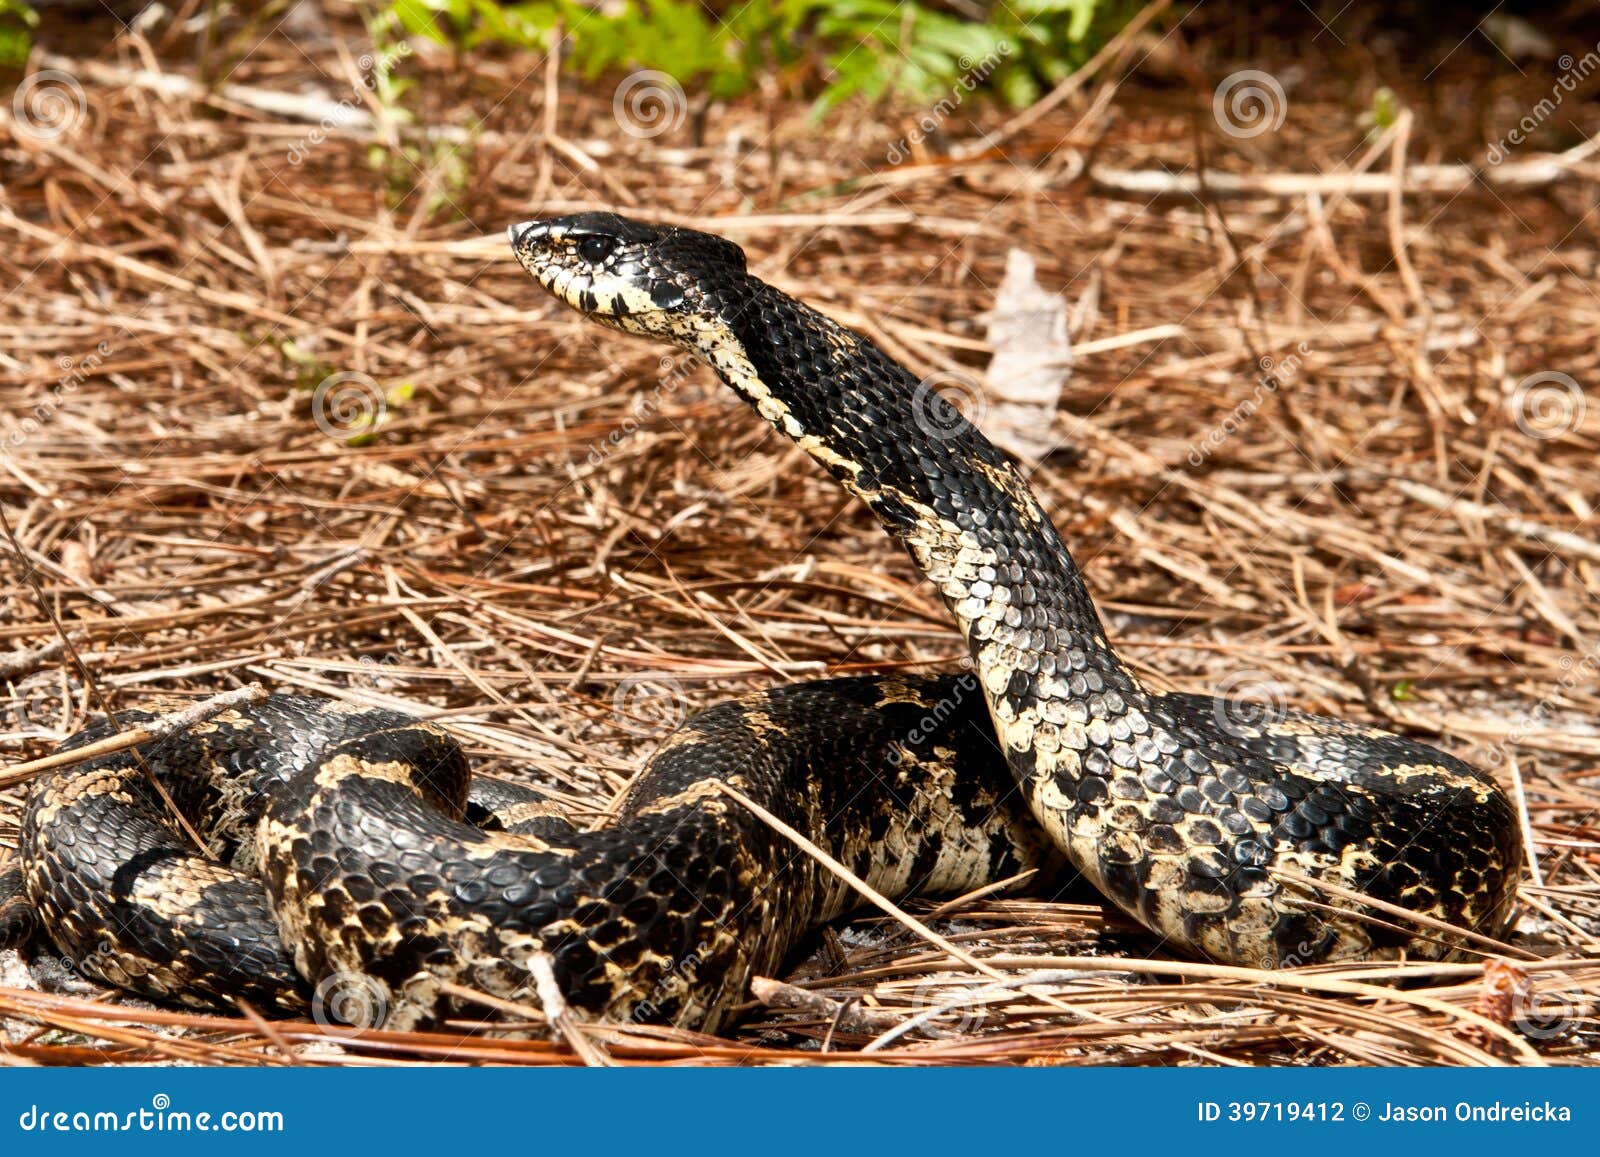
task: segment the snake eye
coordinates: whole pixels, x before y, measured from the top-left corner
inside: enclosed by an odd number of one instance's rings
[[[605,235],[589,235],[582,237],[577,246],[578,257],[590,264],[600,264],[615,250],[616,239]]]

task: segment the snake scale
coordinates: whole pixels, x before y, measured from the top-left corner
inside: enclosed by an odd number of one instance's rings
[[[462,989],[523,1000],[545,966],[569,1004],[593,1016],[717,1029],[735,1015],[751,976],[776,969],[807,932],[853,908],[857,893],[744,804],[756,802],[885,895],[959,893],[1031,868],[1053,881],[1079,873],[1171,950],[1264,969],[1354,958],[1444,958],[1463,949],[1452,928],[1497,936],[1510,920],[1522,849],[1511,803],[1488,775],[1416,741],[1350,722],[1148,689],[1115,654],[1074,561],[1018,469],[959,414],[941,412],[936,436],[926,432],[927,390],[877,345],[749,274],[742,249],[720,237],[593,212],[512,227],[515,257],[556,298],[603,325],[686,347],[866,506],[944,598],[971,652],[970,674],[825,680],[775,689],[710,708],[667,738],[608,827],[580,831],[531,790],[471,775],[457,743],[440,728],[404,715],[285,694],[145,747],[149,770],[211,844],[205,857],[180,836],[144,769],[126,752],[58,770],[31,786],[16,863],[0,879],[0,934],[17,940],[34,923],[86,974],[162,1000],[295,1014],[323,998],[328,978],[359,978],[389,1028],[433,1025],[471,1002]],[[68,744],[108,734],[104,719]],[[1352,893],[1377,901],[1377,912],[1358,911]]]

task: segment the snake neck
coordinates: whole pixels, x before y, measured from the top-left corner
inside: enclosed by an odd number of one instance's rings
[[[1077,567],[1036,497],[1014,465],[948,403],[870,341],[753,277],[725,290],[719,325],[697,335],[695,345],[728,384],[871,509],[888,532],[905,545],[918,568],[938,587],[968,642],[996,723],[1018,777],[1070,773],[1074,760],[1049,735],[1061,729],[1077,731],[1144,705],[1146,694],[1112,649]]]

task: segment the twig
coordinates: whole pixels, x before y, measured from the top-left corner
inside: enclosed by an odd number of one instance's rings
[[[223,711],[242,705],[263,702],[270,692],[258,682],[243,687],[223,692],[175,712],[160,716],[145,723],[92,743],[15,765],[0,773],[0,789],[24,782],[44,772],[136,747],[153,740],[162,739],[193,726]],[[198,834],[191,831],[191,836],[201,846],[205,846]]]
[[[1009,978],[996,988],[968,993],[923,1010],[912,1017],[901,1020],[862,1048],[862,1052],[878,1052],[894,1041],[946,1013],[969,1008],[983,998],[1003,995],[1007,996],[1029,984],[1039,985],[1065,982],[1080,979],[1082,975],[1073,971],[1027,975]]]
[[[614,1067],[615,1063],[597,1044],[587,1039],[579,1026],[566,1002],[553,968],[553,959],[543,951],[532,953],[527,964],[534,980],[536,992],[548,1023],[554,1028],[578,1056],[590,1067]]]
[[[41,53],[38,60],[44,68],[62,71],[110,88],[143,90],[164,98],[208,102],[219,99],[271,116],[319,125],[329,130],[353,133],[371,133],[374,129],[373,119],[352,100],[335,101],[329,96],[313,93],[294,93],[237,84],[223,84],[214,92],[199,82],[181,74],[123,67],[87,58],[70,57],[52,53]]]
[[[46,663],[60,657],[66,646],[66,640],[57,639],[37,647],[0,655],[0,679],[10,679],[31,673]]]
[[[935,945],[963,964],[995,980],[1005,980],[1005,975],[959,947],[898,906],[880,892],[870,886],[800,832],[728,784],[719,781],[715,784],[721,792],[745,808],[808,854],[832,874],[852,887],[875,906],[927,941]]]
[[[1530,875],[1536,887],[1544,887],[1544,878],[1540,867],[1532,824],[1529,812],[1525,787],[1519,763],[1514,755],[1508,754],[1507,761],[1512,781],[1523,842],[1523,847]]]
[[[1419,315],[1431,318],[1432,313],[1409,255],[1409,247],[1404,235],[1403,211],[1405,194],[1406,154],[1414,118],[1410,109],[1402,111],[1394,126],[1390,173],[1391,187],[1386,218],[1393,261],[1408,295]]]
[[[1600,137],[1553,155],[1487,168],[1458,164],[1418,164],[1407,167],[1398,181],[1393,173],[1241,173],[1213,171],[1206,174],[1205,189],[1215,195],[1301,197],[1313,194],[1355,196],[1392,196],[1397,186],[1404,195],[1457,193],[1480,181],[1500,188],[1531,188],[1589,173],[1582,164],[1600,150]],[[1181,195],[1199,196],[1203,184],[1195,173],[1176,173],[1165,170],[1127,170],[1090,166],[1088,180],[1103,189],[1142,196]]]
[[[1480,519],[1519,537],[1527,539],[1595,561],[1600,561],[1600,545],[1583,537],[1516,516],[1502,507],[1493,507],[1468,500],[1454,498],[1426,485],[1400,478],[1395,483],[1396,488],[1408,497],[1441,512]]]
[[[869,885],[801,833],[758,804],[727,784],[717,780],[716,787],[804,851],[835,876],[846,883],[877,907],[915,933],[943,950],[966,966],[997,981],[1006,980],[1005,975],[953,943],[905,911],[880,892]],[[1031,993],[1062,1012],[1075,1016],[1075,1011],[1046,995]]]
[[[761,1003],[771,1008],[804,1013],[830,1022],[839,1029],[853,1034],[876,1035],[893,1028],[901,1022],[901,1017],[864,1010],[854,1001],[841,1001],[767,977],[753,977],[750,982],[750,991]]]
[[[1504,1027],[1488,1021],[1474,1012],[1427,994],[1297,971],[1276,971],[1197,962],[1121,959],[1109,960],[1103,957],[997,956],[996,963],[1015,968],[1077,968],[1103,970],[1109,967],[1123,972],[1230,979],[1258,987],[1288,986],[1309,991],[1359,997],[1368,1000],[1410,1003],[1451,1018],[1477,1024],[1506,1042],[1531,1064],[1544,1065],[1544,1060],[1523,1040]]]

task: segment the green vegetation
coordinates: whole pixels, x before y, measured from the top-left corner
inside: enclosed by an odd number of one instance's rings
[[[610,71],[653,69],[668,73],[682,85],[722,99],[746,91],[761,70],[774,67],[802,80],[806,60],[824,62],[817,104],[820,113],[848,97],[937,99],[957,86],[990,89],[1013,105],[1025,105],[1073,70],[1107,28],[1115,28],[1130,7],[1118,0],[1012,0],[991,5],[982,19],[964,17],[926,3],[891,0],[775,0],[771,3],[702,4],[694,0],[625,0],[599,8],[576,0],[532,0],[508,5],[491,0],[395,0],[388,11],[407,32],[467,50],[490,42],[547,50],[558,31],[568,39],[568,66],[589,77]]]
[[[410,137],[400,130],[417,119],[405,102],[415,82],[398,74],[398,66],[412,53],[411,45],[396,12],[389,8],[366,21],[374,49],[371,66],[364,75],[378,123],[378,139],[369,147],[369,165],[384,176],[390,207],[398,210],[414,195],[425,197],[424,215],[430,219],[442,211],[453,211],[470,178],[472,140],[456,141]]]
[[[32,44],[34,32],[38,24],[38,16],[21,0],[0,0],[0,69],[15,70],[25,67]]]
[[[1399,99],[1392,89],[1386,86],[1381,86],[1374,91],[1371,108],[1360,115],[1359,122],[1366,129],[1369,139],[1375,139],[1398,121],[1402,107]]]

